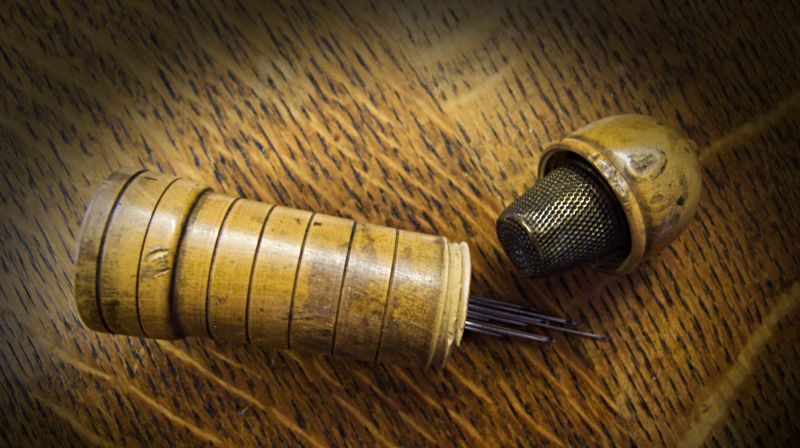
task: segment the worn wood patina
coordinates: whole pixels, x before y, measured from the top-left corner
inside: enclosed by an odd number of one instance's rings
[[[0,5],[0,201],[2,205],[0,275],[0,409],[0,444],[15,446],[226,446],[490,445],[526,446],[788,445],[798,438],[800,275],[800,176],[800,27],[800,8],[790,2],[592,4],[491,2],[352,2],[204,5],[179,2],[88,4],[11,0]],[[122,167],[151,169],[205,183],[217,192],[464,241],[472,248],[473,292],[568,315],[613,338],[607,343],[562,337],[547,346],[467,334],[442,372],[264,351],[252,346],[199,339],[160,341],[90,332],[80,322],[72,296],[80,223],[94,191],[109,174]],[[499,211],[535,181],[539,159],[546,145],[595,120],[621,113],[644,113],[686,133],[699,147],[703,181],[697,215],[677,240],[622,278],[584,269],[536,281],[520,277],[510,266],[493,232]],[[94,273],[84,272],[80,287],[95,288]],[[109,197],[124,186],[109,186]]]

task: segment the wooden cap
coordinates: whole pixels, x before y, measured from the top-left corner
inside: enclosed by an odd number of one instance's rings
[[[639,115],[619,115],[595,121],[547,148],[542,156],[539,167],[539,177],[542,178],[567,157],[580,157],[590,164],[604,179],[616,196],[625,214],[630,233],[630,250],[626,257],[604,267],[618,273],[629,273],[646,257],[655,253],[667,245],[688,226],[697,208],[702,184],[697,145],[682,134],[650,117]]]

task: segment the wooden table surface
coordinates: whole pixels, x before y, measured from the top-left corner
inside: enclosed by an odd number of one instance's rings
[[[359,2],[205,5],[171,2],[119,3],[11,0],[0,6],[1,271],[0,294],[0,441],[7,446],[386,445],[539,446],[784,445],[800,438],[800,245],[800,147],[800,7],[783,2],[697,2],[678,8],[662,2],[593,6],[585,2],[501,3]],[[121,166],[150,168],[205,181],[219,191],[468,241],[474,260],[473,291],[569,315],[612,337],[610,344],[563,337],[549,346],[468,335],[443,371],[423,371],[357,363],[198,340],[164,342],[96,334],[81,326],[71,295],[77,233],[87,203],[101,179]],[[533,183],[542,146],[595,119],[623,112],[648,113],[688,133],[701,147],[704,187],[697,218],[675,243],[627,277],[606,276],[586,269],[547,279],[527,280],[515,274],[495,238],[494,220],[503,207]]]

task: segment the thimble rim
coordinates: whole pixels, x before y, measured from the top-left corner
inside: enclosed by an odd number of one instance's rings
[[[630,234],[630,250],[625,258],[606,260],[597,266],[601,269],[618,274],[625,274],[630,272],[641,262],[644,257],[647,245],[647,234],[643,214],[633,191],[625,177],[601,150],[587,141],[573,137],[568,137],[548,146],[541,156],[538,168],[538,175],[540,179],[573,156],[577,156],[589,164],[606,182],[617,198],[624,212]]]

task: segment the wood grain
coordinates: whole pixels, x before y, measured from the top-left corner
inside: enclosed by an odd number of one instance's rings
[[[664,3],[598,4],[559,2],[351,2],[203,5],[181,3],[87,3],[11,1],[0,4],[0,201],[2,205],[0,311],[0,443],[13,446],[92,445],[143,446],[567,445],[790,445],[798,438],[800,307],[800,227],[795,210],[800,201],[800,28],[800,7],[790,2],[696,2],[679,7]],[[81,326],[71,295],[80,220],[98,183],[118,167],[149,168],[198,180],[220,192],[467,241],[472,249],[473,291],[570,315],[613,337],[607,344],[562,338],[550,347],[467,335],[442,372],[374,366],[199,340],[164,342],[96,334]],[[683,130],[701,146],[704,182],[697,218],[676,242],[625,278],[583,270],[541,280],[526,280],[513,273],[494,236],[494,219],[506,204],[532,184],[543,146],[600,117],[627,112],[648,114]]]
[[[397,237],[397,241],[394,269],[388,292],[387,303],[376,355],[376,361],[401,365],[410,365],[419,364],[419,359],[425,359],[424,365],[430,365],[433,357],[443,312],[442,307],[446,304],[449,266],[448,242],[442,237],[399,231]],[[431,251],[431,245],[437,249]]]
[[[138,320],[144,335],[153,338],[175,339],[181,336],[175,332],[175,318],[172,314],[173,308],[172,292],[173,268],[184,225],[199,197],[208,188],[184,179],[179,179],[166,190],[152,216],[141,251],[141,260],[138,269],[138,290],[136,295]]]
[[[272,212],[262,234],[262,242],[256,255],[251,290],[251,310],[247,324],[250,341],[263,347],[289,349],[289,320],[292,304],[292,295],[297,269],[303,246],[302,242],[307,234],[313,213],[280,206],[276,206]]]
[[[290,313],[288,342],[289,348],[332,353],[334,333],[340,294],[331,292],[340,292],[346,271],[355,224],[352,220],[317,213],[312,218],[302,244],[301,254],[296,274],[293,278],[292,306]]]
[[[386,307],[386,302],[396,258],[396,247],[398,230],[370,224],[356,224],[352,240],[348,263],[348,275],[344,278],[332,351],[333,354],[347,355],[362,361],[375,361]]]
[[[138,307],[137,300],[126,300],[130,297],[137,297],[139,267],[145,238],[153,215],[161,198],[166,191],[177,179],[152,172],[145,172],[136,176],[128,185],[125,191],[116,203],[108,222],[97,262],[98,282],[97,298],[100,303],[100,313],[105,324],[111,333],[144,336],[144,331],[138,318]]]
[[[233,209],[243,199],[210,192],[199,198],[193,212],[188,218],[176,258],[173,286],[175,309],[174,316],[181,336],[205,336],[212,337],[208,314],[210,286],[221,231],[226,225]]]
[[[208,305],[209,334],[216,339],[237,342],[247,342],[247,307],[251,274],[254,264],[255,256],[264,226],[274,205],[248,200],[239,200],[232,208],[229,216],[219,234],[216,251],[209,275]]]

